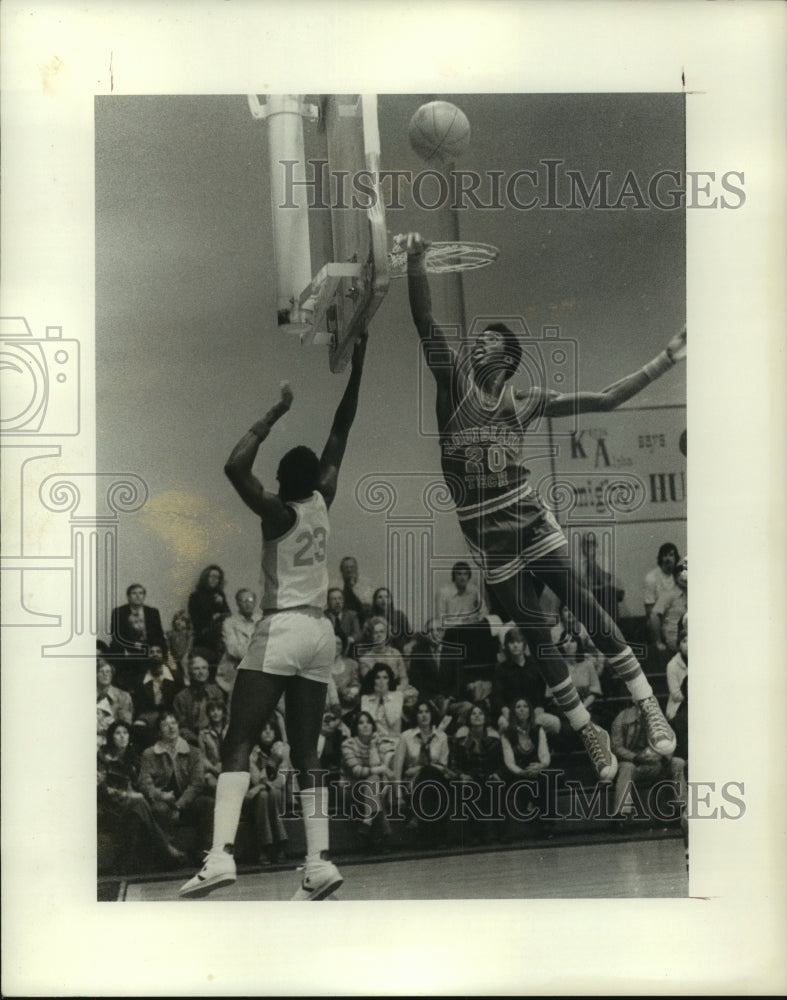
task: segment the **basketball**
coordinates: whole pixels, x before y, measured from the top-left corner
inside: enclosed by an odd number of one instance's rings
[[[470,138],[470,126],[467,118],[460,108],[447,101],[433,101],[421,106],[411,118],[408,131],[410,143],[414,151],[426,162],[450,162],[463,154],[468,149]]]

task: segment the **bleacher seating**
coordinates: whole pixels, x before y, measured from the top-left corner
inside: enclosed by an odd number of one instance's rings
[[[561,838],[582,833],[592,835],[609,833],[610,824],[593,818],[565,817],[571,810],[569,783],[581,789],[586,799],[591,800],[599,785],[589,761],[582,750],[570,753],[553,753],[550,770],[560,772],[558,783],[559,792],[554,804],[556,818],[525,820],[507,816],[496,839],[507,844],[531,841],[535,838],[544,838],[557,844]],[[369,850],[358,831],[358,824],[349,817],[336,815],[331,817],[330,838],[332,852],[338,857],[358,854]],[[418,831],[402,819],[394,819],[390,821],[391,833],[386,849],[387,856],[422,850]],[[98,874],[106,876],[141,874],[119,871],[115,856],[113,830],[98,828]],[[240,865],[256,865],[253,836],[247,821],[242,818],[236,842],[236,853]],[[303,825],[299,816],[284,819],[289,839],[288,850],[290,857],[301,857],[305,850]],[[663,707],[666,702],[666,674],[647,658],[642,664],[653,689]],[[453,821],[448,825],[447,844],[441,846],[443,850],[458,851],[465,848],[464,828],[461,822]],[[643,641],[646,631],[644,618],[627,620],[625,633],[632,643]],[[176,845],[186,852],[194,850],[195,831],[185,826],[177,832]],[[606,699],[609,719],[629,703],[629,695],[622,693]],[[331,775],[331,784],[340,781],[339,775]],[[290,860],[281,863],[292,865]]]

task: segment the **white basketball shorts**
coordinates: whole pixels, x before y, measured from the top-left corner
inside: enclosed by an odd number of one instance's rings
[[[323,683],[328,683],[335,654],[335,635],[331,624],[320,609],[313,608],[265,612],[263,617],[257,624],[246,655],[238,666],[239,670],[254,670],[282,676],[301,676]]]

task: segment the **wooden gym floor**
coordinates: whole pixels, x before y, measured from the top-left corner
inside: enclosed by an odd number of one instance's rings
[[[601,842],[535,845],[409,857],[338,859],[345,882],[334,898],[341,900],[532,899],[619,898],[675,898],[689,895],[683,839],[679,836],[652,838],[620,839]],[[178,887],[194,872],[189,870],[157,879],[120,880],[115,898],[119,901],[177,901],[194,905],[211,901],[288,901],[299,882],[294,861],[288,868],[241,870],[237,882],[201,900],[184,901],[177,898]]]

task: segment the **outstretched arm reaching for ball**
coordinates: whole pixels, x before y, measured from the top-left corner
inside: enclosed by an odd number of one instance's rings
[[[365,330],[356,343],[352,355],[350,376],[336,411],[330,433],[320,460],[320,475],[318,489],[325,499],[326,506],[330,507],[336,493],[339,471],[346,447],[348,436],[356,415],[360,384],[363,371],[368,334]]]
[[[435,325],[432,313],[431,297],[425,264],[425,255],[432,243],[418,233],[400,234],[394,238],[394,242],[403,248],[407,254],[408,290],[412,317],[422,341],[431,339]]]
[[[685,324],[681,331],[671,338],[665,349],[642,368],[622,378],[599,392],[579,392],[571,394],[564,394],[553,391],[547,394],[544,410],[544,416],[557,417],[587,412],[603,412],[612,410],[637,394],[649,384],[669,370],[686,357],[686,329]]]
[[[280,398],[261,419],[255,422],[234,447],[224,467],[225,473],[246,505],[261,518],[265,535],[273,538],[288,530],[292,523],[293,515],[277,495],[265,490],[259,479],[253,474],[252,469],[259,447],[268,436],[274,424],[289,410],[293,400],[293,393],[287,381],[281,383]]]

